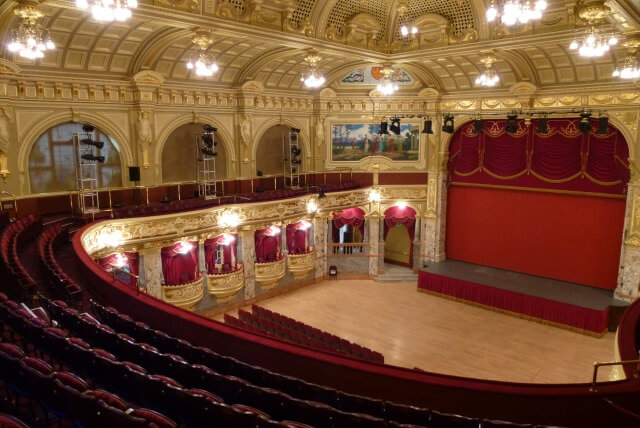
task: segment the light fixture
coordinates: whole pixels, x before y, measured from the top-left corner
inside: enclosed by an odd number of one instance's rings
[[[120,246],[123,242],[123,236],[122,231],[118,230],[114,230],[110,232],[105,232],[99,235],[98,242],[101,247],[110,247],[114,248]]]
[[[381,195],[380,191],[376,188],[372,189],[371,189],[369,193],[369,201],[372,202],[380,202],[381,200]]]
[[[307,231],[306,230],[310,229],[311,225],[311,223],[305,220],[301,220],[299,229],[303,230]]]
[[[517,132],[518,128],[518,115],[514,113],[507,115],[507,121],[505,127],[506,132],[513,133]]]
[[[418,29],[417,27],[406,22],[405,14],[408,9],[408,0],[399,0],[397,7],[398,14],[399,18],[399,22],[401,22],[400,29],[400,33],[402,37],[407,38],[412,36],[418,33]]]
[[[424,134],[433,134],[432,125],[432,120],[431,120],[428,118],[424,119],[424,120],[422,132]]]
[[[195,35],[192,39],[192,42],[199,47],[199,51],[196,57],[190,60],[186,65],[187,69],[195,71],[196,76],[203,77],[210,77],[217,72],[219,68],[211,54],[207,50],[213,42],[211,34],[205,30],[196,30]]]
[[[454,116],[448,113],[443,116],[443,120],[442,131],[450,134],[454,132]]]
[[[310,199],[307,203],[306,205],[307,211],[310,214],[316,213],[318,211],[318,207],[317,203],[314,199]]]
[[[240,219],[239,215],[235,212],[231,210],[224,210],[218,219],[218,223],[223,227],[233,228],[237,227],[240,223]]]
[[[394,82],[393,75],[397,72],[389,65],[385,65],[381,70],[382,76],[382,82],[377,85],[377,89],[381,94],[385,96],[389,96],[393,94],[398,90],[398,85]]]
[[[547,4],[546,0],[537,0],[533,2],[529,0],[492,0],[489,7],[486,11],[486,17],[488,22],[493,22],[499,17],[502,24],[508,26],[512,26],[516,24],[525,24],[533,20],[539,20],[542,16],[543,11],[547,9]]]
[[[548,119],[545,115],[538,120],[538,126],[535,132],[537,134],[548,134],[549,132],[548,123]]]
[[[640,78],[640,54],[639,50],[640,46],[640,34],[637,34],[628,38],[623,44],[627,49],[627,53],[621,66],[617,67],[612,74],[613,77],[618,77],[622,79],[636,79]]]
[[[224,235],[223,233],[222,245],[227,246],[228,246],[235,241],[235,237],[231,234],[225,233]]]
[[[138,4],[138,0],[76,0],[76,6],[81,9],[85,10],[90,9],[92,16],[95,20],[103,22],[122,21],[128,20],[132,15],[131,9],[137,8]]]
[[[7,48],[10,52],[15,53],[24,58],[33,59],[43,58],[45,51],[55,49],[55,45],[48,34],[48,30],[42,26],[37,22],[45,15],[42,11],[32,4],[25,3],[17,5],[13,11],[18,18],[18,23],[12,28]]]
[[[185,254],[189,252],[193,247],[189,242],[184,241],[180,241],[176,250],[177,252],[181,254]]]
[[[591,116],[591,113],[586,111],[580,113],[580,119],[578,125],[579,129],[582,133],[586,134],[590,133],[592,129],[592,125],[590,120]]]
[[[115,254],[113,266],[120,268],[124,267],[127,263],[128,259],[124,254],[118,253],[116,254]]]
[[[397,135],[400,135],[401,130],[400,125],[400,118],[396,117],[392,117],[394,118],[391,118],[391,124],[389,127],[389,131]]]
[[[269,226],[267,229],[266,234],[269,236],[275,236],[281,233],[281,231],[280,227],[276,226]]]
[[[581,38],[576,37],[570,44],[569,48],[578,52],[580,56],[589,57],[600,57],[610,50],[610,47],[617,44],[618,39],[613,32],[608,32],[602,29],[602,25],[606,17],[611,13],[611,9],[603,3],[605,1],[591,1],[593,2],[583,3],[577,13],[578,17],[589,26]]]
[[[609,120],[607,116],[600,116],[598,119],[598,127],[595,133],[599,135],[607,135],[609,132]]]
[[[484,55],[480,60],[481,63],[484,64],[485,68],[484,72],[479,75],[475,80],[475,84],[479,86],[493,87],[498,83],[500,79],[498,74],[496,70],[493,65],[496,61],[496,57],[492,54]]]
[[[302,64],[303,70],[301,74],[300,81],[303,82],[306,87],[311,88],[317,88],[323,86],[326,80],[319,69],[318,64],[321,58],[316,50],[310,49],[304,59]]]
[[[403,201],[398,201],[396,204],[396,206],[400,209],[405,209],[407,207],[407,203]]]

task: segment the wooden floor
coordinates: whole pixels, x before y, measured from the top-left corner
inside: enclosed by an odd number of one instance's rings
[[[341,281],[326,281],[263,301],[260,305],[382,353],[387,364],[421,369],[426,371],[478,378],[529,383],[563,383],[586,382],[591,381],[593,361],[613,361],[614,333],[607,333],[603,338],[595,338],[434,296],[417,292],[415,282],[380,283],[370,280],[345,280]],[[603,368],[599,380],[607,380],[609,369]]]

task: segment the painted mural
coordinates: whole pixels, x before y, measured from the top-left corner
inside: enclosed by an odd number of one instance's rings
[[[383,76],[381,66],[366,66],[354,70],[341,79],[341,83],[347,85],[377,85],[381,80]],[[399,85],[410,85],[415,82],[409,73],[402,69],[396,69],[396,72],[393,77],[394,81]]]
[[[332,146],[332,161],[343,162],[356,162],[370,156],[381,156],[396,161],[418,161],[420,147],[419,140],[419,124],[400,124],[400,135],[392,134],[379,134],[380,124],[350,124],[332,124],[331,130]]]

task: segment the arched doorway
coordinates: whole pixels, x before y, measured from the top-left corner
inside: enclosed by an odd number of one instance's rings
[[[290,129],[287,125],[275,125],[265,131],[261,137],[256,150],[256,175],[261,175],[282,174],[285,163],[288,153],[284,153],[286,144],[282,144],[288,141]],[[299,165],[300,170],[302,170],[302,165]]]
[[[74,134],[84,133],[82,123],[68,122],[51,127],[39,137],[31,149],[28,164],[29,178],[31,193],[44,193],[74,190],[77,188],[73,139]],[[120,151],[117,141],[96,127],[92,134],[92,140],[105,143],[98,152],[104,158],[104,162],[97,162],[97,169],[98,187],[122,187],[122,171]]]
[[[398,205],[385,210],[384,228],[383,233],[385,242],[384,251],[384,261],[395,265],[404,266],[409,268],[413,268],[413,242],[415,234],[415,221],[416,213],[414,209],[410,207],[402,205]]]
[[[161,160],[162,164],[162,175],[164,183],[171,183],[197,180],[198,158],[200,158],[200,147],[202,143],[200,136],[203,131],[204,123],[192,123],[183,125],[175,129],[169,136],[163,147]],[[227,163],[227,156],[224,146],[220,139],[219,133],[216,133],[215,138],[218,143],[215,148],[217,153],[216,162],[216,178],[223,179],[227,177],[226,165]]]

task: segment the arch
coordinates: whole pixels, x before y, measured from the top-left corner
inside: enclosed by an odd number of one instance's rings
[[[303,147],[303,156],[302,171],[306,171],[310,168],[311,150],[310,138],[306,129],[299,121],[289,118],[272,118],[260,126],[255,132],[251,146],[251,156],[254,172],[256,168],[256,159],[258,147],[261,139],[268,130],[274,126],[280,125],[297,128],[301,130],[299,136],[300,142]]]
[[[20,138],[25,143],[20,145],[18,156],[18,162],[19,172],[24,173],[26,188],[23,193],[31,193],[28,175],[28,170],[29,156],[33,147],[41,135],[51,128],[69,122],[84,123],[89,124],[101,130],[111,137],[115,139],[119,146],[120,150],[121,173],[124,174],[126,165],[135,165],[135,160],[128,139],[118,126],[110,120],[98,114],[87,112],[61,112],[45,116],[40,120]],[[122,175],[122,183],[126,182],[124,175]]]
[[[218,142],[223,145],[227,157],[225,166],[227,176],[235,175],[236,171],[235,165],[236,161],[236,154],[233,150],[233,134],[229,132],[221,122],[209,115],[197,113],[193,113],[180,116],[169,122],[159,134],[156,139],[157,142],[154,154],[153,161],[154,165],[161,165],[162,155],[165,145],[169,137],[175,130],[184,125],[194,123],[207,123],[217,128],[217,133],[220,138]],[[161,167],[160,172],[159,181],[162,182]]]

